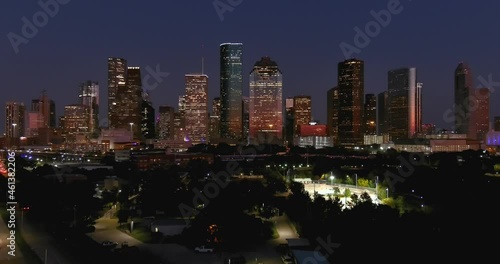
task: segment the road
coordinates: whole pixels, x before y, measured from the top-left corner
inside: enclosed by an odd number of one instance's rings
[[[192,249],[176,244],[145,244],[138,240],[116,229],[118,225],[118,220],[112,217],[114,211],[108,211],[104,216],[96,221],[96,231],[87,235],[99,243],[106,240],[110,240],[120,243],[126,241],[131,246],[137,246],[152,254],[161,258],[165,264],[188,263],[213,264],[219,264],[223,262],[224,258],[230,256],[225,252],[205,253],[197,253]],[[287,216],[285,215],[271,218],[270,221],[274,222],[278,233],[279,237],[260,245],[252,251],[240,252],[230,255],[242,255],[251,263],[257,259],[267,264],[281,264],[280,255],[277,250],[278,246],[287,242],[286,238],[298,238],[298,235],[292,226]]]
[[[140,246],[144,243],[117,229],[118,225],[118,219],[113,217],[115,209],[113,208],[106,212],[104,216],[96,220],[95,228],[96,228],[94,232],[86,234],[90,237],[96,242],[101,243],[106,240],[114,241],[120,244],[124,242],[127,242],[129,246]]]
[[[142,247],[146,249],[153,254],[162,258],[165,263],[174,264],[189,263],[212,264],[218,264],[223,263],[224,258],[229,256],[229,254],[222,252],[208,253],[197,253],[193,250],[177,244],[144,244]],[[274,222],[279,236],[277,239],[269,240],[264,244],[260,245],[252,251],[240,252],[230,254],[231,255],[243,255],[249,263],[258,263],[255,260],[261,261],[266,264],[282,264],[281,257],[277,250],[279,244],[287,243],[286,238],[298,238],[298,235],[290,224],[288,218],[285,216],[280,216],[269,219]]]

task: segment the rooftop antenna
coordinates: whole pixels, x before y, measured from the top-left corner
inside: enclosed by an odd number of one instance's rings
[[[203,53],[204,49],[204,44],[202,44],[202,76],[204,73],[204,51]]]

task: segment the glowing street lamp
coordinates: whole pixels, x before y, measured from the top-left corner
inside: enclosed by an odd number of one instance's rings
[[[14,138],[16,138],[16,128],[17,124],[15,123],[12,124],[13,128],[12,133],[12,138],[16,139]],[[17,143],[13,143],[16,144],[17,146]],[[15,142],[17,141],[13,141]]]
[[[129,122],[131,135],[131,141],[133,138],[133,127],[134,123],[131,122],[130,124]]]
[[[16,128],[17,124],[15,123],[13,123],[12,126],[13,126],[13,130],[12,134],[15,139],[16,136]]]

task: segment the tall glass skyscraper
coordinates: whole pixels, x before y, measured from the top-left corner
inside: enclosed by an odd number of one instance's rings
[[[417,72],[416,68],[402,68],[389,71],[388,76],[388,131],[391,139],[406,139],[411,138],[420,131],[422,126],[421,119],[421,91],[422,85],[417,82]]]
[[[120,106],[119,93],[126,89],[127,73],[127,60],[120,58],[109,57],[108,60],[108,116],[109,128],[118,128],[120,125]]]
[[[98,82],[88,80],[80,85],[80,91],[79,96],[80,100],[80,104],[87,106],[89,110],[89,117],[90,119],[88,123],[89,128],[90,132],[93,136],[97,136],[96,133],[99,127],[99,87]]]
[[[339,63],[338,66],[338,92],[339,102],[338,133],[340,145],[351,147],[364,144],[364,143],[362,126],[363,127],[364,90],[364,63],[362,60],[354,59],[350,59]]]
[[[472,73],[470,68],[465,62],[460,62],[455,71],[454,80],[455,80],[454,85],[454,96],[455,116],[454,129],[460,134],[467,134],[471,138],[475,138],[476,133],[474,117],[472,112],[470,111],[470,107],[471,97],[474,92]]]
[[[242,128],[243,124],[242,113],[242,53],[243,43],[224,43],[220,45],[220,89],[221,109],[220,130],[222,139],[240,139],[242,136]]]
[[[256,62],[249,78],[250,85],[249,98],[250,96],[249,109],[249,137],[251,143],[261,143],[264,139],[267,143],[276,142],[282,143],[283,117],[282,82],[282,74],[276,62],[272,61],[269,57],[263,57],[261,60]]]
[[[5,121],[5,136],[8,138],[17,138],[25,136],[25,107],[24,103],[16,102],[6,102]]]
[[[207,143],[209,135],[209,128],[208,95],[208,76],[203,74],[185,74],[185,81],[186,90],[185,99],[185,131],[187,136],[187,140],[193,143]]]

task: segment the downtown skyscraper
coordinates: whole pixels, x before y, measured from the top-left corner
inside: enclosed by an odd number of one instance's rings
[[[143,139],[152,139],[156,138],[156,130],[155,109],[151,100],[150,101],[150,96],[148,92],[143,92],[141,106],[141,119],[140,128],[141,134]]]
[[[339,105],[339,98],[338,87],[333,87],[327,91],[327,132],[330,137],[332,137],[333,141],[335,145],[338,144],[338,139]]]
[[[422,126],[421,97],[421,91],[422,85],[417,82],[417,72],[416,68],[400,68],[388,72],[388,107],[387,111],[388,131],[391,139],[408,139],[413,137],[420,132]]]
[[[269,57],[262,57],[261,60],[256,62],[253,69],[250,74],[249,80],[250,84],[249,98],[249,142],[258,144],[264,141],[268,143],[275,142],[282,142],[283,121],[282,74],[276,62],[272,61]]]
[[[241,138],[243,133],[242,132],[243,121],[242,114],[242,85],[243,80],[242,75],[242,55],[243,43],[224,43],[220,45],[220,94],[221,104],[220,135],[222,139],[233,139],[237,140]]]
[[[298,135],[300,130],[300,126],[303,125],[309,125],[309,124],[312,120],[312,101],[311,96],[303,95],[298,95],[293,98],[293,105],[294,127],[294,137]]]
[[[110,129],[124,129],[131,130],[135,138],[141,138],[141,115],[142,93],[142,84],[140,67],[128,67],[126,59],[118,58],[108,58],[108,117],[109,123],[108,125]]]
[[[126,89],[127,79],[127,60],[120,58],[113,58],[109,57],[108,60],[108,127],[111,129],[117,128],[128,127],[128,124],[121,120],[121,115],[120,111],[123,103],[121,98],[123,93]]]
[[[363,144],[363,129],[364,87],[364,63],[362,60],[354,59],[349,59],[342,62],[338,63],[338,91],[339,105],[338,130],[339,144],[348,147],[352,147]]]
[[[99,86],[98,82],[89,80],[80,84],[80,91],[79,96],[80,100],[80,104],[87,106],[89,110],[89,120],[88,124],[89,128],[89,132],[95,137],[97,136],[97,132],[99,128]]]
[[[158,119],[156,129],[157,127],[157,134],[159,139],[162,140],[166,140],[173,139],[174,137],[174,116],[175,110],[173,107],[169,106],[160,106],[159,109]]]
[[[475,109],[475,113],[476,117],[475,120],[476,124],[475,125],[477,129],[476,131],[476,135],[475,139],[480,140],[485,140],[485,135],[489,132],[490,120],[489,116],[490,114],[490,88],[476,88],[474,94],[475,104],[477,109]]]
[[[16,102],[7,102],[5,110],[5,136],[8,138],[17,138],[25,136],[25,107],[24,103]]]
[[[474,93],[473,80],[472,73],[470,68],[465,62],[460,62],[455,71],[454,78],[454,100],[455,114],[454,129],[457,133],[462,134],[466,134],[470,138],[476,138],[476,128],[475,115],[474,111],[471,111],[471,105],[472,97]]]
[[[377,105],[376,98],[375,94],[366,94],[365,96],[364,113],[364,134],[367,135],[376,135],[377,127],[376,121]]]
[[[186,74],[185,77],[185,131],[187,138],[187,140],[195,144],[198,143],[207,143],[209,135],[209,128],[208,95],[208,76],[204,74]]]

